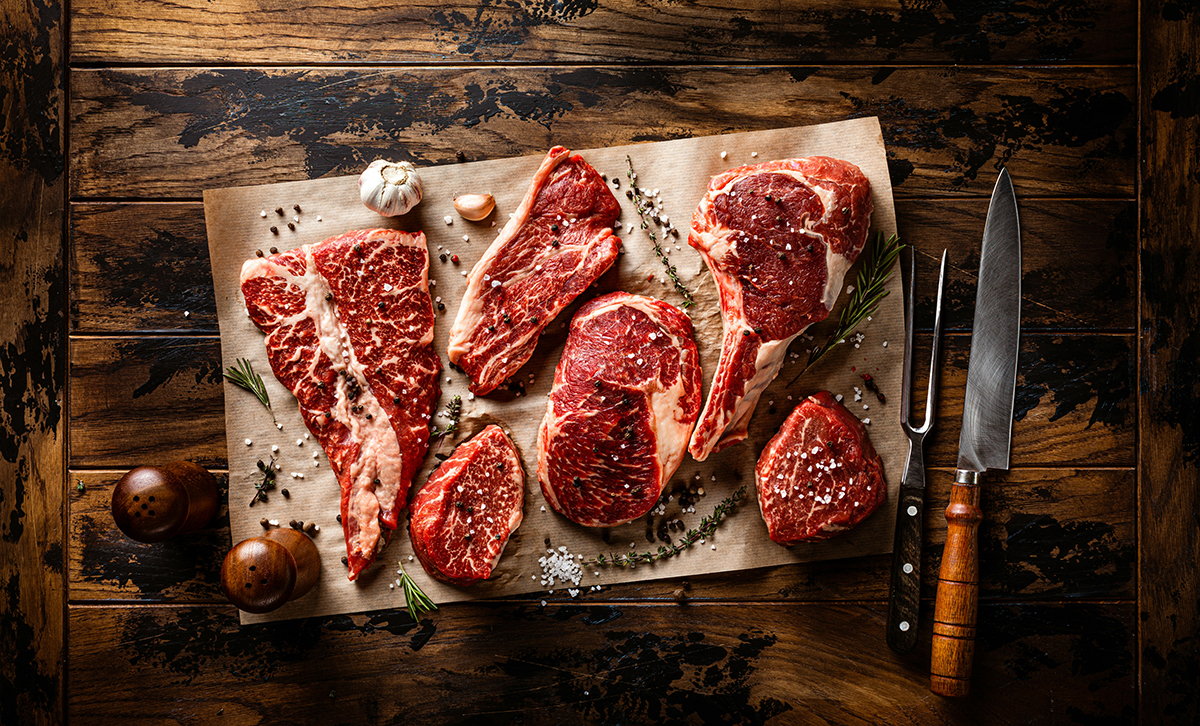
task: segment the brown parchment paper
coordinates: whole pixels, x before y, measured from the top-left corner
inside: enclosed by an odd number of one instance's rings
[[[866,339],[841,345],[790,387],[814,342],[802,336],[794,342],[786,365],[761,399],[746,440],[699,463],[687,456],[669,486],[705,489],[691,512],[681,512],[677,495],[662,514],[604,530],[579,527],[547,508],[536,479],[536,438],[570,318],[583,301],[618,288],[680,304],[681,298],[665,278],[627,191],[626,155],[631,156],[641,188],[658,189],[664,210],[681,234],[667,239],[671,258],[697,303],[690,309],[703,368],[705,398],[719,355],[722,327],[715,284],[698,254],[685,244],[690,217],[713,175],[732,167],[788,157],[827,155],[857,163],[871,181],[874,206],[871,234],[896,232],[892,193],[878,119],[864,118],[829,124],[577,151],[609,179],[618,178],[624,253],[596,286],[554,320],[540,340],[534,358],[517,374],[525,393],[500,392],[469,400],[465,376],[445,368],[439,412],[455,393],[464,397],[459,432],[435,450],[444,454],[492,421],[508,429],[522,454],[526,473],[525,517],[491,579],[466,589],[430,579],[411,554],[406,517],[377,562],[354,583],[345,578],[343,534],[335,519],[339,509],[339,486],[318,443],[308,437],[293,396],[272,376],[261,332],[249,321],[239,287],[240,266],[258,250],[289,249],[355,229],[389,227],[424,231],[429,242],[432,294],[446,305],[436,315],[434,348],[445,361],[448,332],[466,284],[464,275],[492,242],[525,193],[542,155],[420,169],[425,198],[409,215],[391,219],[378,216],[360,204],[356,176],[206,191],[204,202],[225,367],[247,357],[265,381],[281,431],[253,395],[231,384],[225,386],[229,471],[229,516],[233,543],[262,533],[260,518],[317,522],[323,575],[313,591],[267,615],[241,614],[243,623],[403,607],[402,589],[393,587],[398,560],[436,603],[568,589],[564,583],[541,587],[538,559],[546,554],[545,541],[582,557],[656,549],[647,537],[662,519],[680,518],[690,528],[741,485],[748,485],[744,505],[705,543],[666,561],[634,568],[586,567],[579,587],[584,594],[592,586],[891,552],[896,496],[907,446],[897,418],[904,339],[900,274],[893,274],[881,310],[860,328]],[[888,502],[860,526],[831,540],[785,548],[770,542],[755,499],[753,469],[759,453],[797,403],[820,388],[842,395],[852,412],[869,421],[868,432],[884,463],[889,487]],[[277,490],[250,508],[258,461],[270,458],[272,445],[278,446],[278,486],[291,491],[287,500]],[[456,215],[451,200],[460,193],[493,193],[497,210],[484,222],[470,223]],[[831,329],[847,296],[844,291],[828,320],[807,332],[820,342]],[[875,377],[889,401],[884,406],[862,386],[864,371]],[[418,491],[438,462],[431,452],[412,486]],[[438,261],[441,252],[458,255],[460,264]],[[853,286],[862,259],[843,284]],[[864,388],[863,401],[854,402],[854,387]],[[294,233],[285,225],[298,215]]]

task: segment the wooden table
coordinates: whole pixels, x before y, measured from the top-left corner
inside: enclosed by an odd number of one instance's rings
[[[1200,717],[1200,567],[1197,268],[1200,257],[1200,9],[1185,0],[947,3],[865,0],[722,9],[703,2],[616,0],[446,0],[427,5],[209,0],[4,0],[1,273],[7,300],[0,310],[0,554],[0,723],[327,722],[518,723],[1195,723]],[[243,628],[218,589],[218,563],[231,543],[225,513],[203,533],[159,546],[137,546],[115,530],[107,510],[112,483],[130,466],[185,457],[226,474],[219,350],[200,196],[204,188],[352,174],[376,155],[430,164],[540,153],[555,143],[577,148],[814,123],[864,115],[882,118],[902,237],[920,253],[919,319],[928,344],[934,256],[948,246],[953,267],[943,379],[931,463],[923,596],[932,599],[961,411],[980,235],[996,169],[1009,166],[1020,198],[1025,248],[1024,325],[1011,470],[985,488],[978,654],[971,698],[945,701],[928,693],[929,603],[924,607],[919,650],[901,658],[883,645],[888,556],[625,586],[575,599],[554,595],[448,606],[417,624],[400,610]]]

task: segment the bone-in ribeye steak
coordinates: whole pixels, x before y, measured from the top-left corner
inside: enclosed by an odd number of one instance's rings
[[[822,391],[802,401],[785,421],[779,432],[766,446],[756,466],[755,475],[760,509],[772,540],[783,545],[829,538],[858,524],[875,511],[886,499],[886,491],[882,463],[869,439],[864,425],[828,392]]]
[[[791,341],[812,324],[824,319],[834,305],[844,276],[864,247],[873,210],[869,182],[856,165],[824,156],[776,161],[733,169],[714,177],[693,216],[689,244],[701,253],[718,286],[724,329],[722,352],[709,395],[688,449],[700,462],[714,452],[744,439],[759,397],[779,371]]]
[[[471,392],[484,395],[502,384],[532,356],[540,334],[559,312],[602,275],[616,260],[620,244],[612,229],[621,207],[595,169],[565,148],[553,147],[542,162],[523,201],[503,230],[471,271],[466,290],[449,336],[448,359],[468,373]]]
[[[538,436],[538,476],[544,496],[556,511],[584,526],[612,526],[638,518],[654,506],[667,482],[681,462],[701,403],[701,383],[698,354],[689,317],[665,302],[617,291],[588,302],[574,316],[550,394],[548,408]]]
[[[410,483],[426,454],[430,416],[440,394],[437,377],[442,364],[432,348],[434,318],[428,288],[428,255],[424,235],[388,230],[353,231],[312,245],[245,262],[241,272],[241,287],[252,321],[265,333],[268,356],[274,375],[296,396],[305,423],[325,451],[341,487],[341,513],[347,548],[349,579],[354,580],[386,544],[386,534],[396,528],[399,514],[406,504]]]
[[[450,458],[443,462],[413,499],[410,511],[410,533],[415,553],[428,573],[436,579],[450,584],[467,586],[488,578],[499,561],[507,541],[521,523],[524,498],[524,473],[519,455],[509,436],[499,426],[489,425],[471,439],[458,447]]]

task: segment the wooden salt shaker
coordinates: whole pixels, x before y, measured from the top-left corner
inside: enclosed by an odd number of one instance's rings
[[[120,530],[132,539],[145,543],[159,543],[174,536],[195,532],[208,524],[216,514],[220,506],[218,483],[209,471],[190,461],[174,461],[161,466],[142,466],[127,472],[118,482],[112,493],[111,509],[114,520]]]
[[[244,540],[231,549],[224,560],[221,573],[222,586],[229,600],[240,609],[252,613],[264,613],[276,609],[289,601],[303,596],[316,584],[320,573],[320,560],[316,546],[308,536],[299,531],[288,528],[271,529],[261,536]]]

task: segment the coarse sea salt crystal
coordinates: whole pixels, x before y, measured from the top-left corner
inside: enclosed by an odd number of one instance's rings
[[[444,216],[444,221],[446,225],[452,225],[453,223],[453,218],[449,215]]]
[[[245,444],[248,446],[252,445],[252,441],[250,438],[246,438],[245,440]]]

